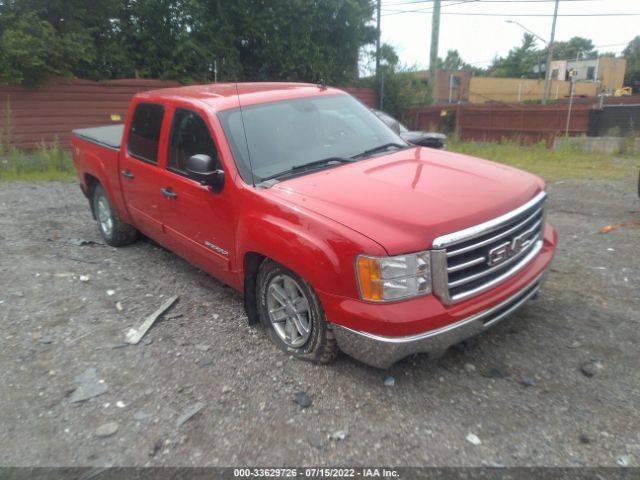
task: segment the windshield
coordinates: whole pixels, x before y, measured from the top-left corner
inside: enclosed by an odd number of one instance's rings
[[[246,183],[260,182],[264,179],[295,169],[305,172],[299,167],[326,159],[351,157],[387,144],[405,146],[405,142],[376,117],[371,111],[349,95],[330,95],[288,100],[246,107],[220,112],[219,117],[241,175]]]

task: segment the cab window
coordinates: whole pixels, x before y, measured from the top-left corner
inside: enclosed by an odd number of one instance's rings
[[[141,103],[137,107],[134,113],[128,138],[127,148],[130,155],[140,160],[157,165],[158,155],[158,150],[161,128],[164,115],[164,106],[157,104]]]
[[[216,169],[221,169],[218,153],[214,142],[210,132],[205,122],[200,115],[193,111],[187,109],[177,108],[174,115],[171,132],[167,169],[183,175],[187,175],[186,166],[186,162],[192,155],[203,154],[210,156],[214,160]]]

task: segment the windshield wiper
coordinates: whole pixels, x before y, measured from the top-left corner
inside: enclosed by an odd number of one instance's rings
[[[287,170],[266,177],[261,180],[263,182],[294,174],[301,172],[320,169],[322,167],[336,165],[344,163],[348,163],[354,161],[353,158],[335,156],[310,162],[306,164],[296,165]]]
[[[401,144],[396,142],[391,142],[389,143],[383,144],[373,148],[364,151],[351,157],[352,159],[356,159],[365,157],[372,154],[384,151],[392,147],[397,147],[398,149],[402,149],[409,148],[409,146],[405,144]]]

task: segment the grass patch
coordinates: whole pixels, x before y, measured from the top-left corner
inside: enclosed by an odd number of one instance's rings
[[[57,142],[49,145],[42,144],[34,151],[22,151],[14,148],[0,149],[0,181],[10,182],[15,181],[38,181],[61,180],[72,180],[75,176],[75,171],[70,153],[62,149]]]
[[[630,175],[637,176],[638,162],[637,158],[585,152],[570,146],[556,150],[547,149],[543,142],[533,145],[523,146],[511,141],[495,142],[463,142],[454,140],[446,143],[449,150],[495,161],[526,170],[550,181],[566,179],[609,179],[622,178]]]

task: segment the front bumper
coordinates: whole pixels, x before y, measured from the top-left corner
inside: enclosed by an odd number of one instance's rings
[[[513,312],[536,293],[540,287],[553,258],[557,241],[557,233],[548,223],[545,227],[542,248],[528,265],[509,279],[494,288],[475,297],[453,305],[445,305],[433,294],[406,301],[383,304],[374,304],[348,298],[332,296],[320,291],[319,294],[328,319],[331,323],[337,342],[342,351],[366,364],[385,369],[402,358],[415,353],[427,353],[434,358],[440,356],[451,346],[486,330]]]
[[[495,306],[457,322],[438,329],[415,335],[399,337],[391,337],[372,334],[360,331],[356,331],[340,325],[334,325],[333,329],[338,345],[343,352],[369,365],[380,368],[387,368],[397,361],[414,353],[428,353],[430,357],[439,358],[449,347],[486,330],[516,310],[529,299],[537,293],[544,279],[544,273],[517,293]]]

